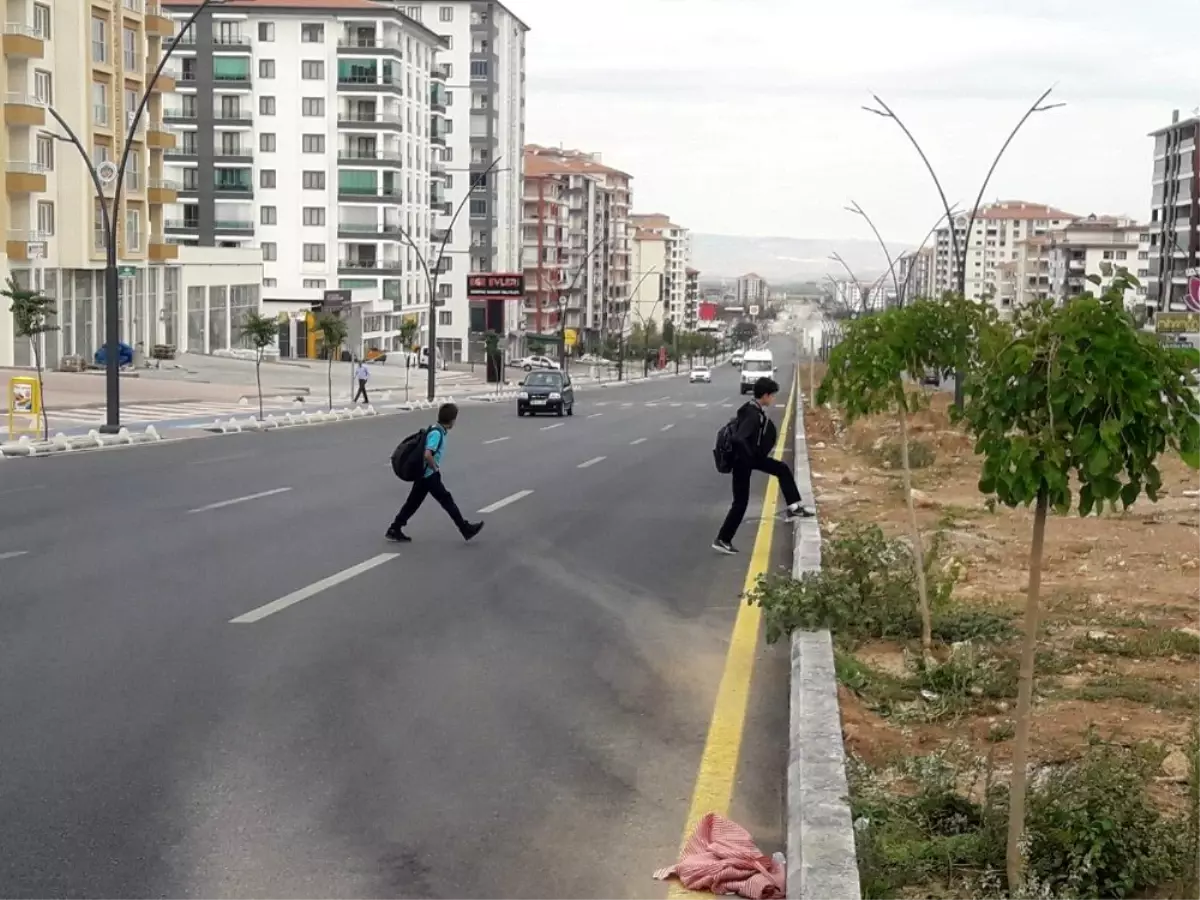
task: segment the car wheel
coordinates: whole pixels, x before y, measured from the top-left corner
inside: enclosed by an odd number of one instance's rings
[[[525,412],[519,408],[517,410],[517,416],[522,418],[525,414]]]
[[[563,417],[565,414],[565,406],[560,405],[556,411],[556,415],[559,417]]]

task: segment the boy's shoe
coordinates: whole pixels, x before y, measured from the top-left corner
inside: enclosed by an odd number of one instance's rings
[[[815,516],[815,512],[810,508],[803,506],[801,502],[788,506],[785,512],[785,521],[791,521],[800,518],[810,518]]]
[[[739,552],[730,542],[717,539],[711,545],[714,550],[727,555],[735,555]]]
[[[405,534],[402,530],[397,530],[389,529],[384,536],[386,541],[396,543],[407,543],[411,542],[411,538]]]
[[[469,541],[477,535],[482,530],[484,523],[482,522],[476,522],[474,523],[468,523],[462,533],[465,540]]]

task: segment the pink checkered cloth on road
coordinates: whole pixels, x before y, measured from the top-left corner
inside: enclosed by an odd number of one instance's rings
[[[661,880],[677,877],[685,888],[695,891],[706,891],[718,895],[736,895],[754,900],[785,897],[785,872],[776,860],[762,853],[744,828],[714,812],[704,816],[687,842],[677,864],[654,872],[654,878]]]

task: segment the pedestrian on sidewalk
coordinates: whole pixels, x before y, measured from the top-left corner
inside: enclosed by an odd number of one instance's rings
[[[360,395],[364,404],[369,404],[367,389],[367,384],[370,377],[370,371],[365,361],[360,360],[356,369],[355,374],[358,384],[358,388],[351,403],[357,403]]]
[[[800,493],[791,469],[786,463],[770,456],[777,439],[777,431],[766,411],[774,402],[780,389],[778,383],[768,377],[761,377],[754,383],[753,398],[738,410],[733,438],[734,460],[731,477],[733,499],[728,513],[712,546],[715,550],[727,554],[738,553],[732,541],[743,520],[749,502],[751,475],[756,469],[776,478],[785,500],[787,520],[813,516],[813,511],[802,504]]]
[[[448,514],[464,538],[469,541],[479,533],[483,526],[482,522],[468,522],[463,516],[450,493],[443,484],[441,468],[447,434],[455,425],[459,408],[453,403],[445,403],[438,409],[437,424],[429,429],[425,440],[423,477],[414,481],[409,495],[384,537],[390,542],[408,543],[412,539],[404,533],[404,528],[428,496],[432,496]]]

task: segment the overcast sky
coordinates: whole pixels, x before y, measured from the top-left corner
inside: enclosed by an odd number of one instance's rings
[[[861,203],[889,240],[918,244],[941,211],[932,182],[896,124],[860,110],[876,92],[904,119],[933,161],[951,202],[970,203],[1006,134],[1041,91],[1057,82],[1053,98],[1068,106],[1033,116],[1002,161],[985,197],[1046,202],[1076,213],[1148,215],[1153,142],[1145,134],[1168,123],[1174,107],[1187,114],[1200,104],[1200,0],[1007,0],[853,0],[819,5],[792,0],[605,0],[600,4],[554,0],[507,0],[528,25],[528,140],[602,152],[604,160],[633,174],[636,210],[665,212],[694,231],[802,237],[870,237],[866,227],[842,209],[851,199]]]

